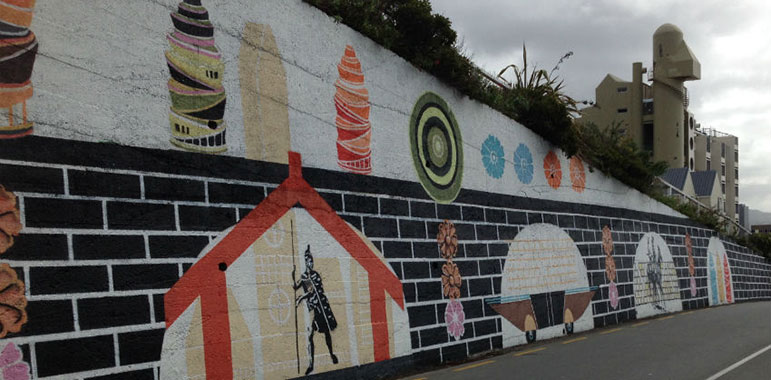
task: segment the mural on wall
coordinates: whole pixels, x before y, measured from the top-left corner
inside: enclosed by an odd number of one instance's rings
[[[696,273],[695,266],[695,262],[693,254],[693,246],[691,237],[689,233],[686,233],[685,238],[685,245],[688,257],[687,260],[688,266],[690,293],[693,298],[697,295],[697,291],[695,275]]]
[[[364,77],[361,64],[352,46],[347,44],[343,57],[337,67],[339,76],[335,83],[336,91],[334,98],[334,102],[337,114],[335,122],[338,133],[337,143],[338,165],[344,170],[359,174],[371,174],[372,169],[370,139],[371,140],[370,106],[368,90],[364,86]]]
[[[258,24],[247,22],[242,32],[238,60],[239,80],[241,96],[245,138],[245,157],[248,159],[287,164],[286,152],[290,150],[290,134],[288,104],[288,94],[285,69],[281,60],[281,55],[270,25]]]
[[[560,185],[562,177],[562,173],[560,161],[556,154],[553,151],[549,151],[545,157],[543,163],[544,173],[548,183],[553,189],[558,189]]]
[[[163,343],[161,378],[284,378],[365,364],[408,354],[410,349],[409,327],[401,283],[376,247],[360,232],[340,218],[315,190],[302,178],[300,154],[290,153],[290,176],[251,212],[204,249],[198,261],[165,295],[166,329]],[[319,343],[327,350],[315,350]]]
[[[602,245],[605,256],[605,271],[606,277],[609,282],[608,289],[608,294],[611,308],[616,309],[619,301],[618,294],[618,288],[615,282],[616,276],[616,268],[615,261],[612,254],[613,250],[613,243],[612,234],[609,227],[607,225],[602,228]]]
[[[465,314],[462,305],[459,300],[462,281],[458,266],[452,260],[457,253],[458,247],[458,239],[455,226],[451,221],[445,220],[439,226],[437,236],[437,241],[441,256],[447,261],[442,267],[442,285],[444,297],[450,300],[446,306],[444,315],[448,335],[452,337],[456,340],[460,339],[465,333]]]
[[[463,145],[459,126],[447,103],[438,95],[428,91],[420,97],[413,108],[410,121],[409,138],[413,161],[419,181],[430,197],[439,203],[451,203],[458,195],[462,186],[463,170]]]
[[[0,0],[0,107],[4,108],[0,116],[5,118],[0,120],[0,139],[18,138],[33,133],[33,123],[28,120],[27,100],[33,95],[33,87],[30,80],[38,48],[38,42],[35,35],[29,28],[33,18],[35,0]]]
[[[178,4],[178,10],[170,15],[175,29],[166,36],[170,47],[165,53],[167,64],[171,77],[167,84],[171,100],[169,118],[172,137],[169,141],[176,146],[186,150],[210,153],[220,153],[227,150],[224,116],[226,100],[225,90],[222,85],[224,66],[221,53],[215,44],[213,27],[207,9],[202,6],[200,0],[184,0]]]
[[[719,238],[715,237],[711,237],[708,244],[707,251],[708,297],[710,305],[716,305],[730,303],[734,303],[733,286],[733,280],[730,265],[728,261],[725,248]]]
[[[670,250],[661,236],[656,233],[650,232],[644,235],[638,244],[635,256],[633,285],[635,298],[636,314],[638,319],[658,314],[676,312],[682,310],[678,280]]]
[[[7,380],[27,380],[31,379],[30,371],[30,367],[27,363],[23,361],[23,356],[21,351],[15,343],[8,341],[0,342],[0,379]]]
[[[533,178],[534,171],[532,154],[526,144],[520,143],[514,153],[514,166],[516,174],[520,182],[524,184],[530,184]]]
[[[504,149],[498,138],[490,134],[487,139],[483,142],[481,150],[481,158],[486,171],[489,176],[496,179],[500,179],[503,175],[505,164],[505,156]]]
[[[583,163],[577,156],[570,157],[569,171],[570,169],[570,176],[573,190],[581,194],[585,189],[586,181],[586,175]]]
[[[596,289],[589,286],[585,267],[578,248],[568,234],[558,227],[550,224],[533,224],[523,228],[510,245],[504,266],[500,297],[487,298],[486,303],[511,323],[503,326],[504,347],[526,342],[531,343],[537,339],[536,330],[543,330],[542,338],[548,338],[593,328],[592,311],[588,307]]]

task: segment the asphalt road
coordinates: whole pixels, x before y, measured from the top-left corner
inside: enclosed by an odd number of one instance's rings
[[[410,377],[405,379],[451,380],[460,379],[635,379],[709,379],[760,350],[771,346],[771,301],[729,305],[671,314],[590,331],[558,339],[518,347],[513,351]],[[719,379],[771,379],[771,347],[755,357],[723,374]]]

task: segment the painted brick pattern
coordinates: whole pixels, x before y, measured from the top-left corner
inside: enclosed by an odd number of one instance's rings
[[[234,224],[264,198],[280,180],[280,176],[265,176],[263,182],[228,176],[173,174],[173,165],[160,172],[152,164],[144,168],[116,169],[111,164],[100,167],[0,159],[0,173],[4,185],[18,195],[25,228],[15,247],[5,256],[27,285],[29,321],[14,338],[33,368],[34,377],[105,378],[118,375],[157,380],[160,350],[165,324],[163,318],[163,295],[196,260],[198,253],[222,230]],[[529,209],[499,207],[506,199],[470,202],[478,197],[468,196],[451,205],[440,205],[421,198],[335,188],[333,182],[339,174],[333,175],[329,185],[317,188],[323,197],[347,221],[363,231],[382,252],[402,283],[409,317],[411,342],[416,362],[456,361],[466,356],[502,347],[502,319],[483,301],[501,293],[501,276],[510,241],[527,224],[547,222],[562,227],[577,244],[585,265],[590,286],[601,286],[590,305],[597,328],[636,318],[631,275],[637,243],[647,231],[659,232],[670,248],[679,280],[684,309],[707,307],[706,249],[711,231],[693,226],[632,218],[623,211],[594,213],[583,205],[572,207]],[[441,286],[441,259],[436,240],[438,224],[446,219],[455,223],[460,244],[455,260],[463,279],[460,299],[465,313],[465,333],[458,341],[448,335],[444,319],[445,300]],[[771,298],[771,266],[745,248],[724,241],[732,267],[737,301]],[[607,224],[612,230],[620,303],[615,310],[609,304],[600,229]],[[697,296],[691,298],[687,283],[687,256],[684,240],[685,232],[692,236],[696,264]]]

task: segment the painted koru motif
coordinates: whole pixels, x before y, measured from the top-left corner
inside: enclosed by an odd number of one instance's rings
[[[638,319],[658,314],[674,312],[682,310],[678,280],[673,260],[669,248],[661,236],[656,233],[651,232],[644,234],[638,245],[636,252],[633,273],[633,284],[635,297],[636,313]]]
[[[410,120],[409,133],[410,146],[414,165],[419,181],[428,194],[436,201],[440,203],[450,203],[456,198],[461,189],[463,174],[463,146],[459,126],[447,103],[438,95],[428,91],[420,97],[414,106]]]
[[[710,305],[716,305],[734,302],[733,287],[733,281],[730,264],[724,246],[718,237],[711,237],[707,246],[708,297]]]

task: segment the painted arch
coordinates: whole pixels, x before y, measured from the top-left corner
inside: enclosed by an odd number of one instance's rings
[[[734,297],[732,275],[731,269],[725,249],[720,239],[716,237],[712,237],[709,241],[707,251],[707,267],[708,297],[710,305],[716,305],[730,303],[734,303]]]
[[[636,312],[638,319],[664,313],[678,312],[682,310],[678,280],[672,256],[666,243],[661,236],[656,233],[650,232],[644,235],[638,244],[635,256],[635,261],[633,271]]]

